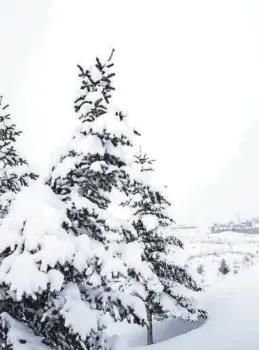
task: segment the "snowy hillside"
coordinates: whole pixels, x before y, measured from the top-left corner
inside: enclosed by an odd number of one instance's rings
[[[203,233],[198,230],[180,230],[178,233],[185,245],[186,251],[186,260],[185,264],[188,266],[188,270],[195,276],[196,280],[200,281],[204,287],[212,285],[223,278],[219,271],[223,258],[228,266],[230,275],[239,273],[240,270],[249,268],[250,267],[259,261],[259,235],[255,234],[246,234],[234,232],[227,232],[216,234]]]

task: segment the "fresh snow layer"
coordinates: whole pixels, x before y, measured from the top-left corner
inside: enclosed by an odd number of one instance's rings
[[[47,289],[48,284],[51,290],[61,291],[64,275],[54,269],[58,262],[62,265],[67,263],[73,266],[79,271],[85,270],[93,287],[101,285],[100,277],[104,276],[112,282],[114,276],[127,275],[127,265],[139,271],[142,276],[150,279],[150,269],[140,262],[141,250],[137,250],[135,243],[119,245],[115,244],[108,249],[98,242],[91,240],[87,235],[75,236],[67,231],[62,227],[64,222],[69,223],[66,214],[66,206],[52,191],[49,187],[38,181],[29,187],[24,189],[17,195],[15,200],[12,204],[10,212],[4,220],[0,230],[0,252],[4,252],[6,248],[11,247],[12,251],[8,257],[4,258],[0,266],[0,283],[4,283],[10,286],[10,291],[15,294],[19,301],[24,294],[33,296],[37,293]],[[100,276],[93,271],[89,271],[90,259],[98,259],[100,266]]]
[[[42,339],[39,337],[35,336],[27,326],[15,320],[10,316],[5,313],[1,315],[1,316],[9,330],[8,334],[8,338],[13,347],[12,350],[50,350],[50,348],[42,343]]]

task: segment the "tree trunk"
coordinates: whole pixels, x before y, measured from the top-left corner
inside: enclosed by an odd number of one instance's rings
[[[148,307],[149,306],[146,306],[147,318],[148,323],[147,328],[147,345],[149,345],[153,344],[153,330],[152,317],[152,313]]]

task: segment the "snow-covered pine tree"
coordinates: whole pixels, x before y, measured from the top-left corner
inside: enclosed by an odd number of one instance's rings
[[[58,196],[66,205],[67,214],[75,237],[82,238],[86,237],[92,245],[100,247],[100,254],[96,262],[92,260],[88,261],[89,267],[85,272],[85,276],[77,280],[82,296],[86,302],[104,314],[110,314],[115,321],[126,319],[129,322],[144,324],[146,320],[145,306],[139,297],[130,295],[126,290],[126,285],[149,285],[150,290],[161,292],[162,288],[161,284],[150,268],[149,264],[142,261],[142,247],[138,242],[134,227],[126,220],[119,218],[119,205],[114,209],[114,203],[118,201],[118,197],[127,194],[129,179],[131,175],[131,166],[134,160],[134,138],[138,133],[128,126],[126,118],[123,113],[114,109],[110,102],[114,89],[112,81],[113,73],[112,53],[107,62],[103,63],[97,57],[96,65],[89,70],[85,70],[79,65],[81,84],[79,97],[75,100],[75,111],[78,115],[81,122],[79,127],[69,145],[67,151],[61,158],[60,163],[52,169],[51,175],[47,183]],[[95,340],[90,336],[91,341],[95,344]],[[99,339],[103,339],[103,335],[99,335]]]
[[[17,131],[15,124],[11,121],[11,117],[8,111],[9,105],[3,103],[3,97],[0,95],[0,185],[0,217],[1,219],[6,216],[9,206],[15,195],[22,187],[27,186],[31,180],[35,180],[38,176],[29,170],[27,161],[23,159],[15,147],[16,138],[21,135],[21,131]]]
[[[85,70],[78,65],[81,81],[80,94],[75,103],[75,111],[78,115],[81,125],[70,143],[67,153],[61,157],[60,163],[52,169],[51,179],[47,182],[52,188],[68,205],[68,214],[76,234],[86,233],[96,240],[103,242],[109,240],[111,229],[107,225],[105,218],[110,201],[110,194],[113,188],[119,186],[126,177],[123,167],[125,163],[123,156],[124,150],[132,146],[129,133],[125,124],[121,122],[122,113],[111,111],[112,107],[109,106],[112,91],[114,91],[112,80],[115,74],[113,72],[112,54],[105,64],[100,63],[100,59],[96,58],[96,65],[89,70]]]
[[[153,169],[153,161],[140,152],[136,157],[136,164],[139,166],[140,176],[131,183],[131,193],[128,200],[121,205],[125,206],[129,206],[133,208],[134,212],[134,218],[133,225],[137,233],[139,240],[144,244],[143,260],[147,262],[152,266],[152,270],[158,278],[163,287],[162,293],[157,293],[146,287],[146,293],[141,296],[132,288],[132,292],[144,298],[146,309],[148,322],[147,329],[147,344],[153,344],[153,316],[157,319],[163,319],[169,317],[193,321],[206,317],[206,311],[195,308],[192,302],[190,291],[200,291],[201,289],[181,264],[179,264],[177,257],[182,254],[183,245],[182,241],[173,234],[172,225],[174,221],[170,216],[169,210],[170,204],[163,187],[154,185],[154,180],[151,176]]]

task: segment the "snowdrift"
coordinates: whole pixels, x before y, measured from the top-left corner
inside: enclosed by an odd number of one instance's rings
[[[215,286],[208,289],[201,297],[200,301],[201,305],[209,311],[209,319],[200,327],[179,336],[174,337],[165,341],[151,346],[152,350],[169,350],[173,349],[190,350],[227,350],[231,349],[240,350],[258,350],[259,346],[259,281],[258,277],[259,273],[259,266],[254,266],[252,269],[241,271],[238,275],[229,277]],[[134,349],[139,350],[146,348],[143,345]],[[174,336],[174,328],[171,335]]]

